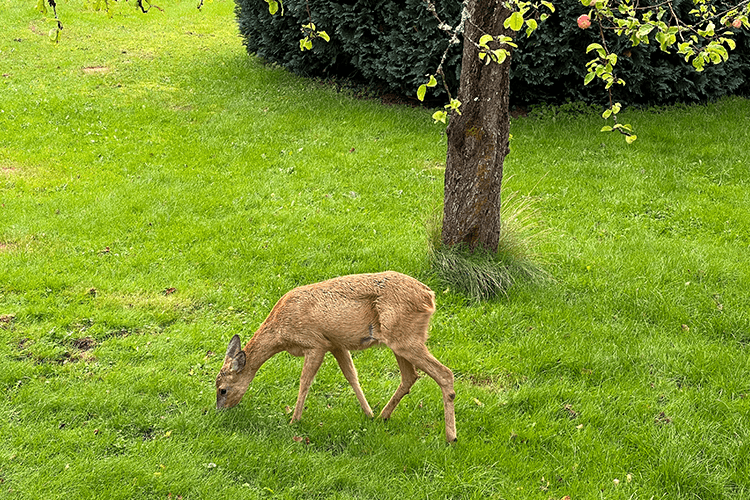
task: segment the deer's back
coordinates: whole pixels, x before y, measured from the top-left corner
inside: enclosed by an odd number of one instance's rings
[[[399,342],[404,335],[417,336],[414,340],[422,342],[426,341],[428,321],[435,309],[434,294],[428,287],[417,280],[401,273],[388,272],[344,276],[317,283],[295,288],[282,297],[271,312],[266,322],[277,325],[285,343],[305,349],[323,346],[328,349],[340,347],[350,350],[362,349],[381,343]]]

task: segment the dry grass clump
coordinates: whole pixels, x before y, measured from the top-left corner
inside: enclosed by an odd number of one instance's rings
[[[516,283],[523,281],[539,282],[549,277],[540,254],[537,249],[549,232],[540,219],[539,209],[535,206],[533,197],[513,191],[504,196],[501,211],[501,233],[497,253],[492,253],[482,249],[471,250],[461,245],[447,247],[441,242],[442,218],[442,211],[437,211],[433,219],[428,222],[429,253],[432,270],[443,284],[478,301],[487,300],[506,293],[508,289]]]

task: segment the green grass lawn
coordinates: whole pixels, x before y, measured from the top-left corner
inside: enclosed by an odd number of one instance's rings
[[[506,189],[532,201],[547,232],[537,248],[552,279],[539,284],[519,284],[498,300],[476,303],[442,286],[429,272],[426,224],[440,204],[446,145],[442,127],[431,124],[430,111],[363,101],[248,58],[237,34],[230,0],[209,1],[200,13],[192,1],[164,2],[165,12],[137,13],[132,2],[117,2],[113,18],[84,8],[81,0],[58,2],[64,26],[60,45],[53,46],[46,35],[52,25],[33,11],[34,1],[0,0],[4,31],[0,39],[0,471],[0,498],[276,498],[743,499],[750,495],[750,101],[736,98],[707,105],[622,113],[640,137],[631,147],[618,135],[597,133],[603,122],[596,114],[545,108],[513,121],[512,152],[506,163]],[[429,347],[456,374],[458,444],[445,445],[440,390],[428,377],[419,381],[388,422],[366,419],[336,363],[328,358],[313,385],[301,423],[290,426],[286,407],[294,405],[302,360],[282,353],[263,366],[239,407],[217,414],[213,384],[230,337],[238,332],[246,342],[280,296],[292,287],[344,274],[394,269],[422,279],[438,293]],[[400,378],[391,352],[373,349],[354,355],[363,389],[376,413],[388,401]]]

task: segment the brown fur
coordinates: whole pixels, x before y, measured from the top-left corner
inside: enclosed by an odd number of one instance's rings
[[[416,369],[422,370],[435,380],[442,389],[446,429],[446,439],[456,441],[453,377],[452,372],[431,355],[426,346],[430,316],[435,312],[434,293],[418,280],[396,272],[388,272],[345,276],[292,289],[279,300],[266,319],[242,350],[238,334],[231,339],[222,368],[216,379],[217,409],[232,407],[239,403],[261,365],[278,352],[285,351],[304,358],[298,398],[292,418],[292,423],[300,419],[309,388],[327,352],[332,353],[353,389],[364,412],[371,417],[373,413],[362,392],[349,351],[366,349],[375,345],[385,345],[394,352],[401,372],[401,384],[379,415],[386,420],[418,377]]]

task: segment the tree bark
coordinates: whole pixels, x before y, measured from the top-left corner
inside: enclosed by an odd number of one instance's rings
[[[465,28],[459,94],[461,115],[453,113],[447,130],[448,146],[445,179],[445,192],[442,240],[445,245],[465,244],[472,250],[481,247],[491,252],[497,252],[501,228],[500,209],[504,158],[509,153],[509,108],[510,56],[500,65],[493,61],[488,64],[478,58],[478,49],[466,39],[477,41],[484,34],[512,36],[512,32],[503,28],[503,22],[511,13],[498,0],[470,0],[467,6],[469,16]]]

